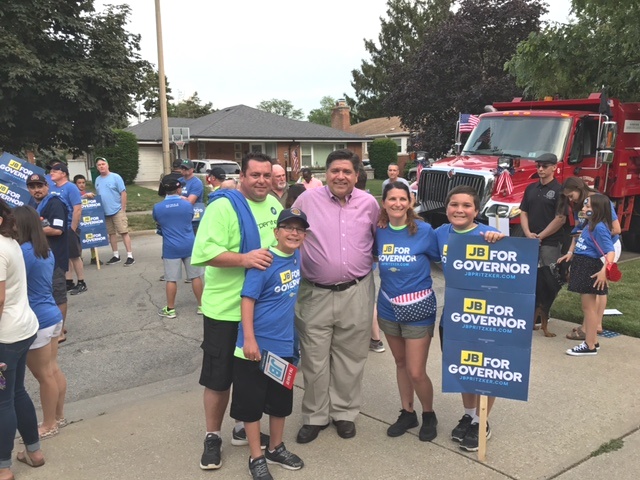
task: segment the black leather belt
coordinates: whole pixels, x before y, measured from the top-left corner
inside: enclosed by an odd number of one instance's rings
[[[332,285],[326,285],[310,282],[316,287],[333,291],[338,292],[344,291],[358,283],[366,277],[366,276],[359,277],[351,281]]]

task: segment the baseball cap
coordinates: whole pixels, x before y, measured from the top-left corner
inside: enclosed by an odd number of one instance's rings
[[[168,176],[164,178],[163,178],[161,183],[163,188],[167,191],[174,191],[181,187],[182,187],[182,183],[177,179],[173,178],[167,178]]]
[[[213,176],[217,179],[222,181],[226,179],[226,174],[224,170],[222,168],[218,167],[213,168],[206,171],[207,175]]]
[[[63,163],[57,163],[51,167],[51,170],[57,170],[61,171],[66,174],[69,175],[69,171],[67,166]]]
[[[172,166],[173,169],[179,169],[182,164],[182,160],[179,160],[177,159],[173,161]]]
[[[557,164],[558,160],[556,155],[551,153],[546,153],[534,159],[536,163],[538,163]]]
[[[32,184],[48,184],[46,178],[39,174],[35,173],[31,175],[27,179],[26,183],[27,185]]]
[[[305,228],[309,228],[309,224],[306,215],[300,209],[296,208],[291,208],[289,209],[285,209],[280,212],[277,222],[278,225],[292,219],[300,220]]]
[[[183,160],[179,168],[192,169],[194,168],[194,163],[189,160]]]

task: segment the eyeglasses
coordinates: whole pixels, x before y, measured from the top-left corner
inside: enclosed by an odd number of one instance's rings
[[[536,168],[538,169],[542,168],[545,169],[553,166],[553,164],[542,163],[538,163],[537,165],[536,163]]]
[[[283,230],[288,233],[293,233],[294,231],[300,234],[302,234],[306,233],[306,228],[302,227],[296,227],[288,225],[279,225],[278,228]]]

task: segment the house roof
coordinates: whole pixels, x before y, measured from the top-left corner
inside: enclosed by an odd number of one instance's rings
[[[242,105],[237,105],[220,110],[205,116],[193,119],[181,118],[168,118],[169,127],[190,127],[190,139],[220,139],[251,140],[255,139],[279,141],[302,141],[325,140],[348,141],[362,141],[367,140],[363,136],[304,121],[295,120]],[[138,141],[146,141],[161,142],[161,123],[160,118],[154,118],[125,129],[136,135]]]
[[[402,126],[400,117],[396,116],[392,117],[385,117],[370,119],[350,126],[350,132],[357,135],[368,136],[381,136],[404,135],[411,133]]]

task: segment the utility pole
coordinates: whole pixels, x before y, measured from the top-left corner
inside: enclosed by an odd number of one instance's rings
[[[162,139],[163,169],[165,174],[171,173],[171,167],[169,137],[167,108],[166,91],[166,85],[163,52],[162,27],[160,5],[160,0],[155,0],[156,21],[157,39],[159,87]]]

